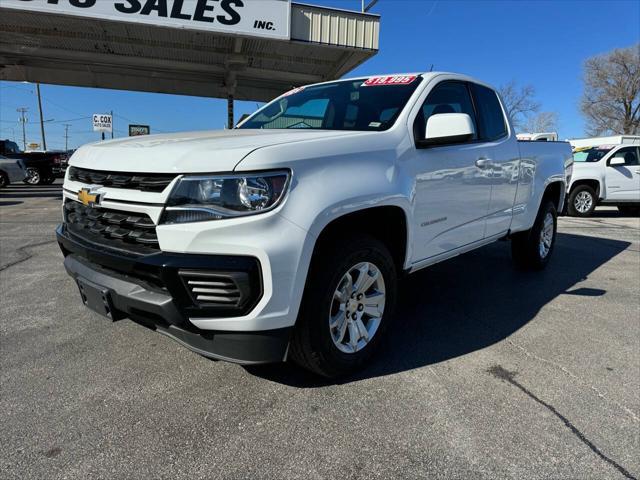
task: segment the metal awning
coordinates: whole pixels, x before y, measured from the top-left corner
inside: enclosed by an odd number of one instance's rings
[[[231,97],[242,100],[267,101],[295,86],[338,78],[377,53],[379,38],[379,15],[333,9],[303,4],[291,4],[290,40],[254,37],[216,32],[198,31],[162,26],[11,9],[0,7],[0,79],[68,85],[226,98]]]

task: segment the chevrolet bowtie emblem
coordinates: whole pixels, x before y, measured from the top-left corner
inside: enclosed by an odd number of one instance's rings
[[[78,199],[83,205],[88,206],[94,206],[100,204],[100,194],[98,193],[92,194],[88,188],[82,188],[78,193]]]

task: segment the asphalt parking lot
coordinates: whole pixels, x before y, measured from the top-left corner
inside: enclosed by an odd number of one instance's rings
[[[512,269],[508,245],[502,242],[436,266],[402,281],[398,319],[381,355],[364,373],[338,384],[326,384],[291,366],[281,365],[248,369],[199,357],[171,340],[127,320],[111,323],[82,307],[76,287],[64,271],[53,231],[59,221],[60,184],[44,187],[12,186],[0,192],[0,444],[0,477],[8,479],[48,478],[434,478],[601,479],[640,477],[640,218],[621,217],[615,209],[599,209],[594,219],[561,218],[557,248],[549,268],[541,273],[523,273]]]

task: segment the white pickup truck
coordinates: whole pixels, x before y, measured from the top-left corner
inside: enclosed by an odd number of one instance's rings
[[[171,134],[109,141],[82,147],[73,156],[64,183],[64,222],[56,231],[67,271],[77,281],[83,303],[112,320],[128,317],[156,329],[204,356],[247,364],[291,360],[328,378],[345,374],[367,365],[387,329],[392,328],[399,277],[503,238],[511,239],[513,257],[522,268],[543,269],[552,255],[556,233],[556,213],[563,204],[571,156],[570,144],[554,142],[518,142],[500,100],[492,88],[469,77],[445,72],[350,79],[296,88],[263,107],[231,131]]]
[[[570,215],[585,217],[590,216],[598,205],[604,205],[617,206],[621,213],[636,215],[640,212],[640,147],[636,144],[629,144],[615,145],[610,144],[597,146],[579,147],[574,150],[574,163],[567,204],[567,210]]]

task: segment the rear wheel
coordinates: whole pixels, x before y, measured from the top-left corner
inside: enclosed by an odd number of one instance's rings
[[[393,314],[397,287],[397,275],[393,260],[386,246],[372,237],[365,236],[360,238],[353,238],[323,250],[312,264],[291,346],[292,359],[302,367],[320,375],[332,378],[352,373],[366,366],[377,349]]]
[[[30,185],[39,185],[42,181],[42,177],[41,173],[39,169],[35,167],[27,167],[26,170],[26,176],[23,182]]]
[[[524,232],[519,232],[512,237],[512,256],[515,263],[519,268],[534,270],[540,270],[545,268],[553,252],[555,244],[557,229],[557,213],[553,202],[546,200],[542,204],[533,227],[529,230]]]
[[[597,196],[593,188],[588,185],[579,185],[573,189],[569,197],[567,208],[569,214],[573,216],[586,217],[590,216],[593,212],[597,203]]]
[[[621,214],[636,216],[640,215],[640,206],[637,206],[621,205],[617,207]]]
[[[10,183],[8,176],[5,172],[0,172],[0,188],[3,188],[9,185]]]

